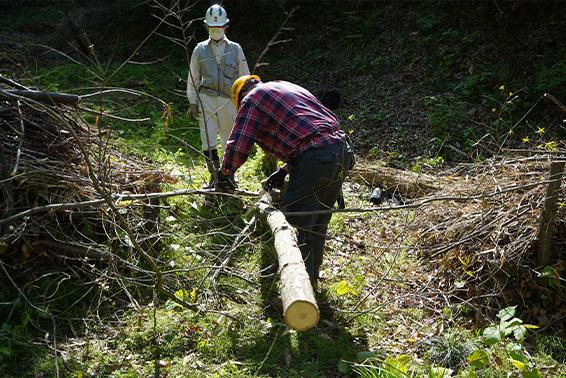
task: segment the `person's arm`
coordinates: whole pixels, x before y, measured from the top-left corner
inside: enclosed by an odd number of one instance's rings
[[[257,134],[262,124],[262,117],[256,105],[251,101],[243,101],[241,105],[226,147],[220,170],[223,175],[232,175],[247,159],[256,140]]]
[[[238,56],[238,76],[248,75],[251,73],[250,72],[247,61],[242,48],[240,46]]]
[[[199,63],[195,48],[192,54],[189,67],[189,72],[187,80],[187,96],[189,100],[190,104],[198,104],[198,98],[197,91],[201,81],[201,76]]]
[[[272,173],[268,178],[261,183],[264,190],[269,191],[275,188],[280,189],[284,186],[286,176],[288,175],[288,167],[286,162],[285,164]]]

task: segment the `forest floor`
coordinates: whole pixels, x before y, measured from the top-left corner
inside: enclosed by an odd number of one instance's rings
[[[36,255],[33,259],[48,266],[34,286],[18,292],[5,280],[0,281],[0,309],[6,316],[0,328],[0,376],[69,376],[314,377],[437,377],[566,376],[566,336],[564,332],[564,266],[560,261],[540,285],[545,298],[497,297],[469,286],[476,276],[464,254],[453,257],[456,265],[434,263],[423,244],[422,221],[432,215],[430,208],[405,207],[394,196],[378,206],[387,210],[336,213],[331,222],[319,293],[321,317],[318,327],[302,333],[288,329],[282,319],[273,246],[266,224],[258,219],[241,245],[229,248],[254,215],[252,199],[217,200],[199,195],[174,197],[163,201],[160,262],[170,272],[166,284],[178,297],[201,307],[197,312],[155,294],[146,276],[120,271],[128,280],[112,279],[113,266],[103,280],[81,280],[73,272],[75,262]],[[360,166],[390,167],[436,178],[439,182],[453,176],[466,180],[476,172],[495,170],[504,149],[523,147],[547,153],[564,151],[564,131],[556,105],[541,101],[542,91],[564,90],[564,48],[553,49],[565,26],[555,15],[542,24],[509,7],[498,17],[482,19],[482,27],[474,28],[463,9],[388,4],[352,10],[336,7],[321,11],[321,17],[307,24],[309,5],[299,9],[280,39],[293,38],[292,47],[274,46],[263,59],[272,63],[257,70],[267,80],[284,79],[301,84],[317,94],[334,89],[342,95],[342,106],[335,113],[356,144]],[[16,44],[13,39],[27,39],[64,49],[56,34],[66,27],[47,23],[45,17],[62,13],[53,5],[27,19],[13,9],[11,30],[3,29],[0,45],[11,49],[0,58],[9,67],[0,73],[45,90],[85,94],[103,86],[140,90],[167,101],[169,109],[149,98],[109,96],[92,104],[120,116],[151,118],[147,123],[126,123],[84,114],[85,121],[112,134],[112,146],[176,178],[161,190],[198,189],[207,177],[199,148],[198,125],[187,117],[184,90],[185,62],[164,39],[154,38],[136,54],[135,60],[160,60],[154,64],[121,64],[109,44],[129,53],[141,39],[140,24],[129,30],[128,43],[114,43],[111,31],[93,31],[86,6],[78,19],[98,45],[107,42],[99,51],[102,63],[73,63],[42,47]],[[253,63],[285,17],[272,11],[258,27],[263,40],[234,25],[234,39],[241,42]],[[357,176],[347,179],[345,193],[347,208],[371,209],[368,196],[379,184]],[[258,150],[238,173],[241,188],[258,192],[260,181],[269,173]],[[539,323],[530,308],[545,303],[561,317],[551,324]],[[134,259],[127,238],[118,232],[114,240],[119,255]],[[16,253],[5,257],[6,266],[21,264],[24,258]],[[522,64],[495,64],[512,55]],[[232,257],[228,268],[217,268],[228,252]],[[38,311],[23,299],[29,299],[55,318]],[[522,21],[514,39],[502,41]],[[439,202],[434,212],[453,211]],[[455,276],[438,274],[444,270],[457,269]],[[475,15],[491,14],[489,4]],[[107,18],[113,9],[95,10]],[[33,23],[32,34],[20,32]],[[408,203],[421,197],[404,197]]]

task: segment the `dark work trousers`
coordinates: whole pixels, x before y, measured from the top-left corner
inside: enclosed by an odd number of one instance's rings
[[[334,144],[310,149],[289,161],[289,183],[287,191],[283,198],[283,208],[285,212],[309,212],[332,209],[339,196],[344,178],[349,168],[352,157],[352,150],[346,142],[341,142]],[[291,215],[286,216],[289,223],[298,230],[298,241],[304,262],[311,281],[315,282],[319,276],[319,270],[322,263],[327,230],[332,214],[323,214]]]

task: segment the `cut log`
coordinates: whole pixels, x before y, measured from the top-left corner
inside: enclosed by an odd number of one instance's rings
[[[361,163],[357,163],[348,176],[354,180],[361,178],[372,186],[378,186],[393,192],[397,192],[410,197],[416,197],[432,193],[442,188],[438,178],[426,174],[396,169],[388,167],[372,166]]]
[[[257,206],[261,214],[265,216],[274,236],[274,243],[278,258],[281,286],[281,296],[283,304],[284,320],[289,327],[298,331],[303,331],[316,326],[320,317],[319,309],[314,296],[314,292],[299,249],[297,239],[297,231],[287,221],[283,213],[272,206],[272,200],[270,194],[265,194],[259,201]]]

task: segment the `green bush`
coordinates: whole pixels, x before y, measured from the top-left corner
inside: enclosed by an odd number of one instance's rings
[[[561,60],[549,66],[545,66],[541,67],[536,76],[536,82],[534,89],[537,94],[541,94],[547,92],[552,94],[558,97],[562,97],[566,95],[566,60]],[[566,55],[566,49],[561,49],[561,56]]]
[[[427,109],[427,120],[434,136],[437,138],[436,143],[440,145],[463,142],[462,126],[465,121],[465,115],[466,113],[464,103],[453,97],[445,97],[447,98],[432,96],[425,97],[425,105]]]

